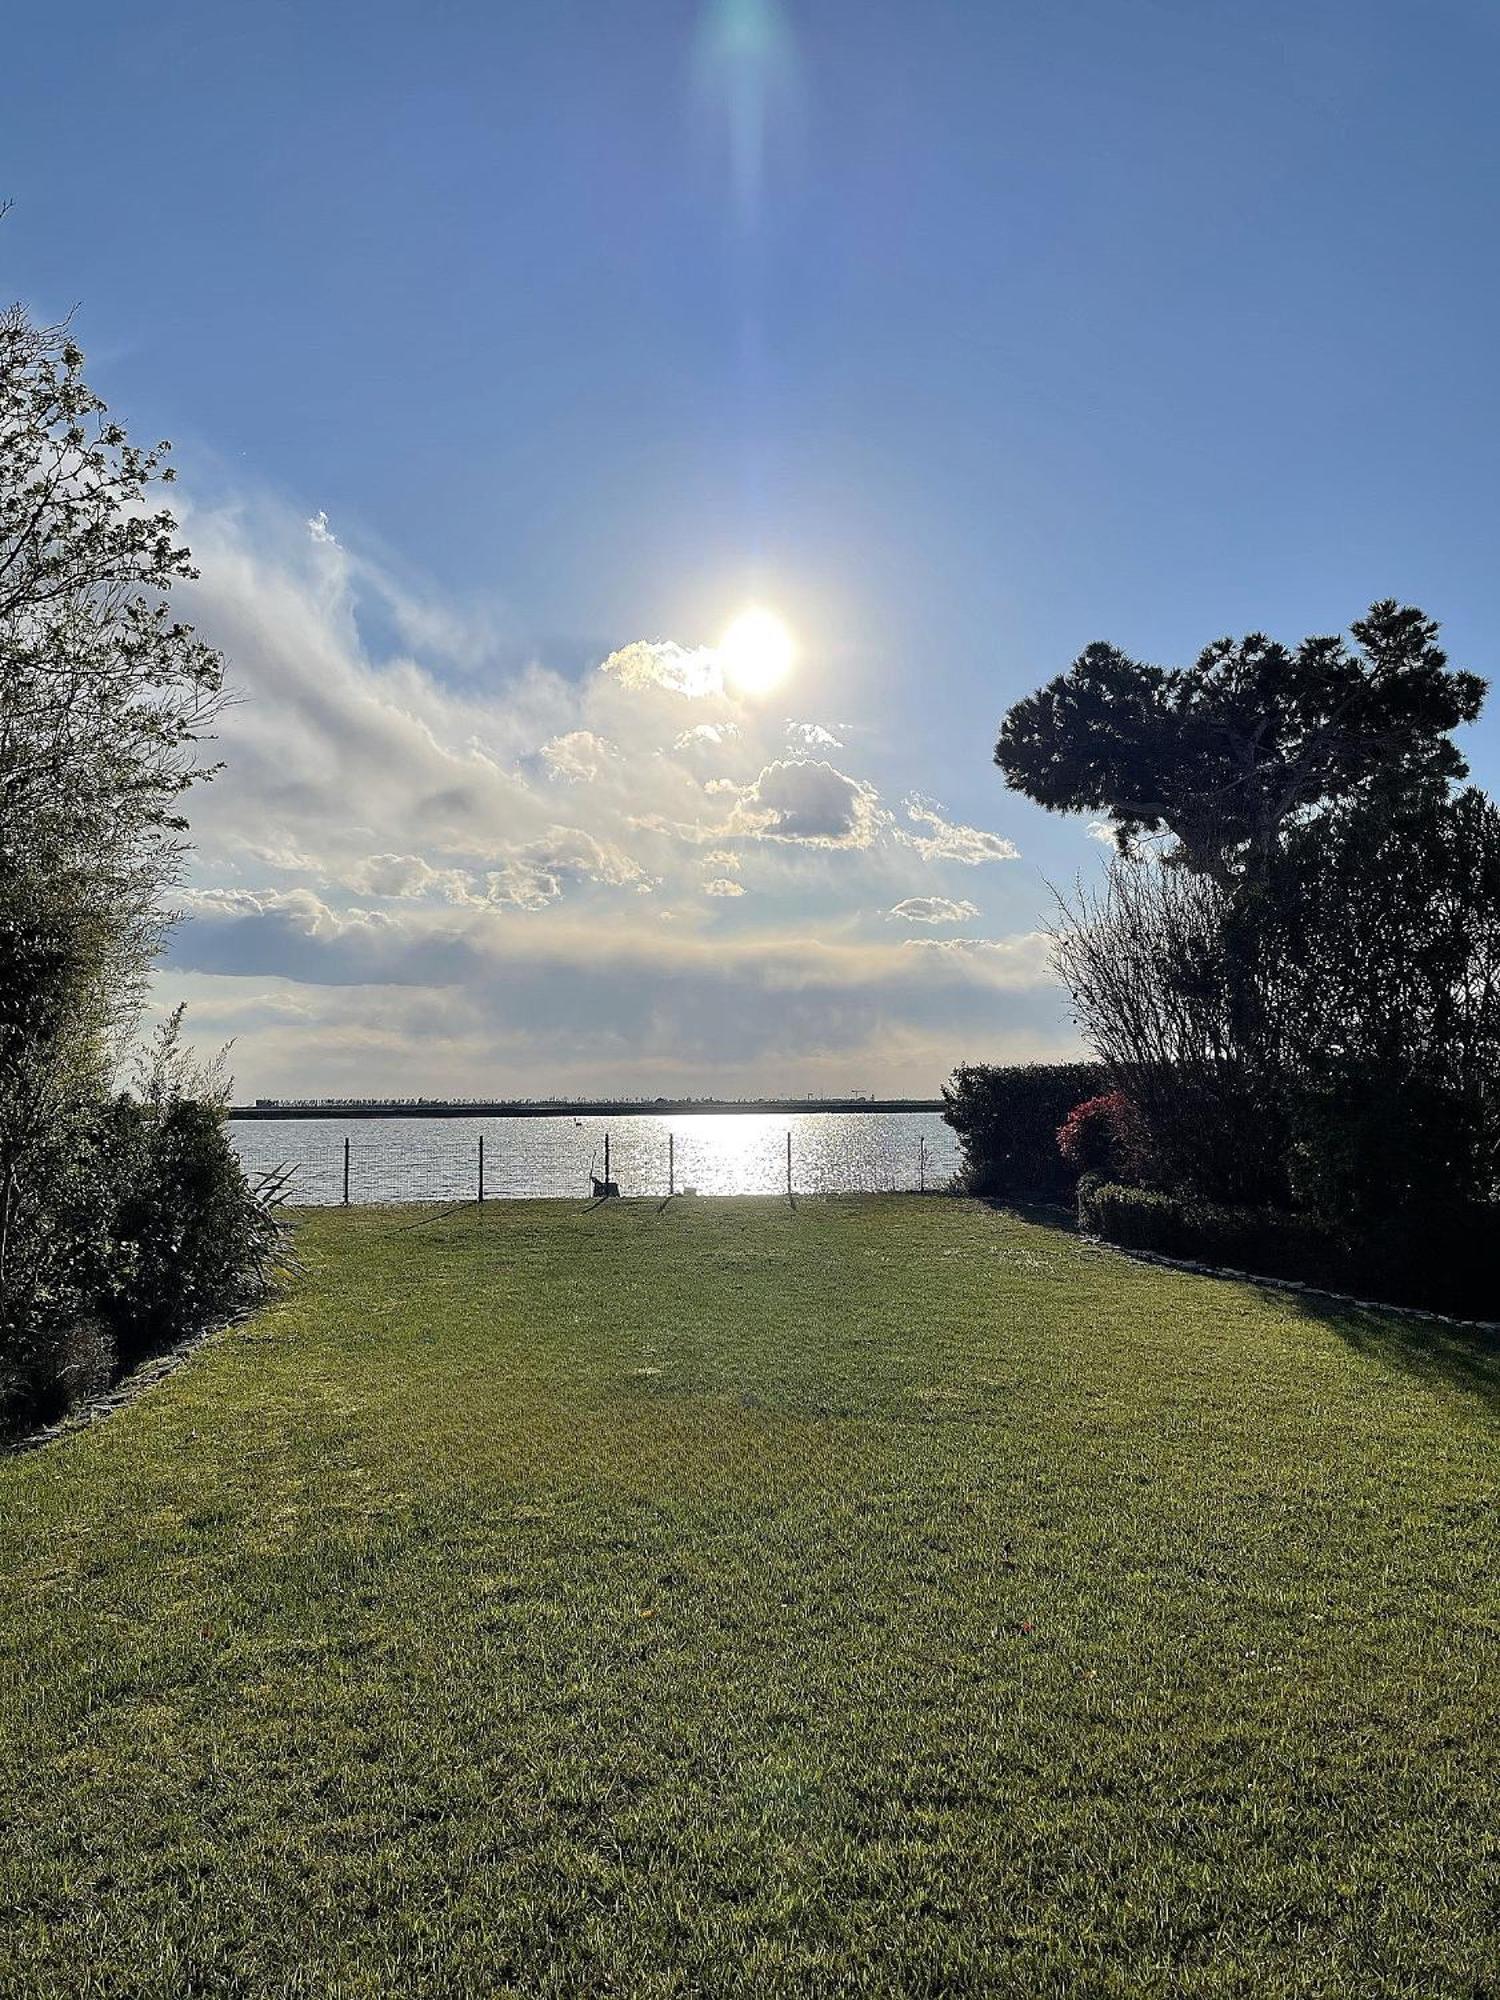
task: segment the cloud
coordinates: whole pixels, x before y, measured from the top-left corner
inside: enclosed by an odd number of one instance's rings
[[[787,725],[788,740],[795,746],[802,749],[831,748],[844,748],[840,738],[819,724],[807,722],[792,722]]]
[[[689,750],[716,747],[732,740],[741,733],[738,726],[731,722],[702,722],[676,736],[673,747],[678,750]]]
[[[820,992],[845,1005],[858,995],[874,1009],[921,994],[938,998],[953,981],[1040,987],[1050,985],[1050,940],[1039,932],[992,940],[905,939],[893,944],[790,937],[717,937],[708,950],[696,938],[569,922],[534,926],[493,904],[461,911],[405,906],[396,912],[336,911],[309,891],[200,893],[194,924],[180,932],[173,949],[177,963],[194,971],[279,977],[313,985],[458,983],[481,1009],[499,990],[536,981],[567,981],[576,991],[568,1012],[596,1024],[608,1020],[613,989],[637,988],[661,1009],[673,1016],[682,1004],[676,982],[700,992],[742,987],[762,1005],[768,996]],[[544,1036],[549,1022],[545,1015],[531,1018],[531,1031]]]
[[[376,854],[350,868],[342,884],[358,892],[400,899],[416,898],[438,890],[454,901],[465,900],[470,892],[466,877],[458,870],[435,869],[418,855]]]
[[[851,1062],[879,1088],[932,1090],[957,1059],[1074,1047],[1051,976],[1002,939],[962,953],[909,950],[878,913],[893,909],[911,924],[962,920],[919,916],[927,851],[1005,841],[955,824],[918,796],[899,825],[849,751],[827,760],[818,724],[794,724],[725,688],[710,650],[657,639],[624,646],[580,674],[500,655],[501,621],[486,609],[447,604],[361,550],[351,527],[249,501],[183,513],[202,579],[184,589],[184,613],[225,650],[239,698],[219,727],[224,773],[191,800],[196,855],[162,996],[183,992],[209,1013],[194,1033],[235,1033],[242,1090],[544,1087],[627,1088],[847,1088]]]
[[[608,655],[601,670],[614,676],[624,687],[636,689],[662,689],[691,699],[724,694],[724,683],[716,653],[710,648],[686,648],[673,641],[637,641]]]
[[[1053,941],[1047,933],[1034,932],[996,939],[957,939],[909,938],[901,941],[901,950],[972,967],[977,976],[998,984],[1045,985],[1053,983]]]
[[[566,780],[580,782],[593,780],[616,753],[613,745],[590,730],[582,729],[570,731],[543,744],[539,754],[554,776]]]
[[[871,845],[877,826],[877,798],[872,786],[842,773],[822,760],[777,761],[765,767],[751,786],[741,789],[730,823],[734,828],[779,841],[800,841],[826,847],[863,848]]]
[[[647,894],[655,884],[635,861],[620,849],[577,828],[553,827],[543,837],[523,845],[500,869],[489,873],[485,881],[489,901],[535,911],[560,898],[568,881],[589,882],[614,888],[630,887]]]
[[[919,795],[914,795],[906,801],[908,819],[915,824],[932,829],[927,835],[903,835],[926,861],[953,861],[965,865],[1016,859],[1020,852],[1010,840],[988,831],[948,821],[934,804]]]
[[[306,889],[276,890],[190,890],[182,899],[190,920],[174,935],[173,960],[199,970],[235,974],[277,975],[298,982],[336,987],[371,984],[443,986],[457,978],[463,959],[458,933],[391,912],[335,908]]]
[[[913,896],[900,901],[887,912],[888,917],[908,922],[935,925],[963,922],[979,916],[977,905],[965,900],[955,900],[939,896]]]

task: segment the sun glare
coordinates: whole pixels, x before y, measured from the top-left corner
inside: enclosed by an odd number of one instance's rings
[[[786,677],[794,661],[796,648],[790,631],[776,614],[758,606],[741,611],[725,631],[718,648],[719,660],[727,681],[740,693],[753,696],[770,692]]]

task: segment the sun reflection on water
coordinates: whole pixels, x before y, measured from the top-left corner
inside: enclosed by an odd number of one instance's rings
[[[610,1137],[610,1171],[625,1197],[664,1197],[669,1185],[705,1196],[783,1193],[787,1181],[786,1135],[791,1131],[793,1187],[800,1194],[877,1192],[938,1186],[957,1166],[954,1134],[934,1113],[695,1114],[610,1117],[333,1119],[230,1123],[235,1148],[252,1172],[291,1162],[298,1170],[292,1201],[309,1204],[339,1203],[343,1195],[343,1150],[348,1140],[351,1202],[462,1201],[477,1194],[479,1141],[484,1140],[485,1195],[494,1199],[541,1196],[588,1198],[590,1173],[602,1175],[605,1133]]]

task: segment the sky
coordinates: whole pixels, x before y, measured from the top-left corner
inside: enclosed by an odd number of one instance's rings
[[[1005,788],[990,758],[1003,711],[1098,638],[1176,664],[1222,633],[1336,631],[1384,595],[1439,617],[1456,663],[1490,675],[1500,604],[1497,369],[1500,13],[1488,0],[1015,0],[547,0],[80,3],[11,20],[0,79],[0,292],[75,328],[94,383],[135,436],[174,440],[179,514],[201,571],[184,608],[226,655],[238,699],[218,730],[223,771],[193,798],[194,858],[155,1005],[184,1000],[200,1047],[232,1039],[237,1095],[934,1091],[957,1062],[1060,1056],[1076,1046],[1044,938],[1054,895],[1104,860],[1088,819],[1047,816]],[[758,692],[726,678],[722,635],[747,604],[774,610],[797,647],[790,673]],[[1465,736],[1476,778],[1500,783],[1500,705]]]

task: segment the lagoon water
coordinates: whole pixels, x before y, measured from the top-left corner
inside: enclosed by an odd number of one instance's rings
[[[903,1191],[943,1185],[959,1164],[955,1135],[935,1112],[636,1115],[611,1117],[321,1118],[231,1122],[228,1128],[240,1157],[252,1173],[290,1165],[296,1170],[287,1199],[305,1205],[329,1205],[343,1199],[344,1141],[349,1140],[349,1199],[358,1204],[464,1200],[477,1193],[479,1141],[483,1136],[486,1197],[588,1197],[591,1173],[602,1175],[605,1129],[611,1140],[611,1173],[624,1196],[664,1196],[668,1190],[669,1135],[675,1157],[675,1188],[711,1195],[780,1193],[786,1187],[786,1137],[792,1133],[793,1190],[806,1194]]]

